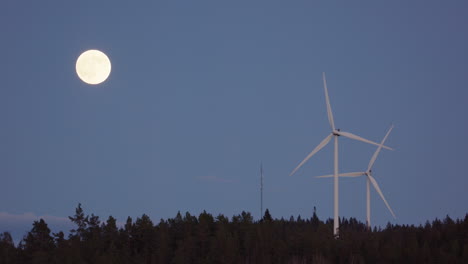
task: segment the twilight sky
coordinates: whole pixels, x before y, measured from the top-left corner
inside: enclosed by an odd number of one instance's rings
[[[326,72],[332,109],[337,127],[375,141],[380,141],[392,122],[396,126],[386,142],[396,151],[383,150],[372,171],[398,218],[394,220],[376,193],[372,192],[372,224],[383,226],[388,222],[403,224],[419,224],[437,217],[463,217],[468,211],[468,176],[466,172],[468,141],[468,85],[468,4],[464,1],[272,1],[150,1],[136,3],[132,1],[7,1],[0,2],[0,125],[0,231],[28,230],[38,215],[57,223],[73,213],[77,204],[82,203],[85,211],[106,218],[111,214],[120,221],[146,213],[156,222],[161,218],[175,217],[178,210],[198,215],[202,210],[231,216],[245,210],[259,218],[259,165],[263,161],[265,176],[264,206],[277,218],[293,216],[311,217],[314,205],[321,220],[333,216],[333,179],[316,179],[312,177],[333,171],[333,147],[330,143],[292,177],[288,174],[329,132],[321,73]],[[92,87],[80,81],[75,72],[76,58],[86,49],[97,49],[107,53],[112,63],[112,71],[108,81]],[[340,179],[340,215],[365,221],[365,178]],[[364,171],[376,147],[340,137],[340,172]]]

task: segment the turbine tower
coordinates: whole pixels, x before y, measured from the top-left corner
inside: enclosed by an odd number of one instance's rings
[[[261,162],[260,171],[260,213],[260,219],[264,218],[263,217],[263,167]]]
[[[333,232],[335,237],[338,237],[339,233],[339,204],[338,171],[338,137],[341,136],[347,137],[349,138],[378,146],[382,146],[379,144],[348,132],[344,132],[339,129],[336,129],[335,126],[332,111],[328,94],[327,84],[326,82],[325,73],[322,74],[323,79],[325,95],[327,110],[328,119],[331,127],[331,133],[308,155],[306,157],[290,174],[291,176],[306,162],[315,154],[325,146],[328,144],[332,137],[334,137],[334,199],[334,223]],[[393,150],[386,146],[382,145],[383,148]]]
[[[373,155],[371,159],[365,172],[355,172],[339,174],[339,177],[353,177],[366,176],[366,180],[367,184],[366,189],[366,224],[369,231],[371,227],[370,212],[370,184],[372,184],[374,188],[380,196],[384,202],[391,214],[396,220],[396,216],[386,200],[376,180],[372,175],[372,168],[381,149],[386,140],[393,128],[393,125],[392,125],[383,139],[381,143]],[[323,176],[319,176],[316,178],[327,178],[334,177],[334,175],[327,175]]]

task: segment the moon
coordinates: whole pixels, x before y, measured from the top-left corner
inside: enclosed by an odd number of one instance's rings
[[[98,50],[87,50],[81,54],[78,58],[76,62],[76,71],[79,78],[84,82],[88,84],[94,85],[99,84],[103,82],[107,79],[110,74],[111,70],[111,64],[109,59],[106,54]]]

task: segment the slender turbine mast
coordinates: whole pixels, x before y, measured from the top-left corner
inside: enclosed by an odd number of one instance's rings
[[[358,172],[344,173],[337,175],[340,177],[353,177],[366,176],[366,224],[368,229],[372,228],[371,227],[370,212],[371,211],[370,206],[370,185],[372,184],[374,188],[378,193],[384,202],[391,214],[396,220],[396,217],[393,211],[390,207],[383,194],[376,180],[372,175],[372,168],[382,147],[393,128],[393,125],[392,125],[383,139],[375,152],[372,157],[365,172]],[[316,178],[330,178],[336,175],[326,175],[324,176],[319,176]]]
[[[335,126],[331,107],[328,92],[326,80],[325,73],[322,74],[323,79],[327,111],[328,118],[332,132],[313,150],[291,173],[290,176],[291,176],[306,162],[315,154],[330,142],[331,138],[334,137],[334,199],[334,226],[333,230],[335,237],[338,237],[339,229],[339,203],[338,170],[338,137],[341,136],[347,137],[349,138],[378,146],[381,146],[381,144],[368,140],[354,134],[336,129]],[[393,150],[386,146],[382,145],[382,147],[388,149]]]
[[[263,217],[263,167],[261,162],[260,171],[260,219],[264,218]]]

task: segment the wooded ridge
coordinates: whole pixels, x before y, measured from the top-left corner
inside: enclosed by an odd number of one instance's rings
[[[340,219],[340,238],[334,238],[332,234],[333,220],[321,221],[314,212],[312,218],[273,219],[268,209],[261,220],[255,221],[250,213],[246,212],[234,216],[230,219],[222,215],[213,216],[205,211],[196,217],[187,212],[166,220],[162,219],[156,224],[145,214],[135,220],[129,217],[124,225],[119,228],[115,219],[111,215],[104,223],[96,215],[86,215],[79,204],[73,216],[69,217],[76,226],[66,238],[64,232],[52,233],[43,219],[34,222],[30,231],[24,237],[18,246],[14,245],[11,235],[7,232],[0,233],[0,263],[153,263],[273,263],[468,263],[468,214],[462,219],[453,220],[448,216],[441,220],[436,219],[421,226],[388,224],[385,228],[367,230],[365,225],[354,218]]]

